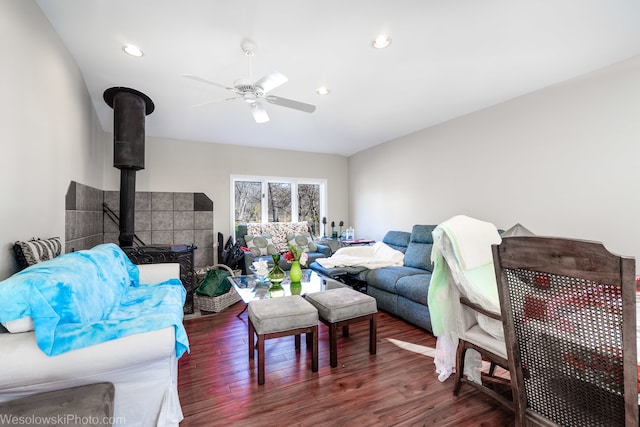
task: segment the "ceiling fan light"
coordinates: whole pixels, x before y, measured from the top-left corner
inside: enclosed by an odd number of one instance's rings
[[[252,113],[254,117],[254,120],[259,124],[268,122],[270,120],[268,115],[262,105],[257,103],[252,103],[254,104],[251,104]]]
[[[324,86],[322,86],[318,88],[316,92],[320,95],[327,95],[330,93],[329,89]]]
[[[141,49],[134,45],[128,44],[124,46],[123,47],[124,52],[131,56],[138,57],[144,56],[143,55],[143,53]]]
[[[391,43],[391,38],[387,35],[380,35],[372,42],[372,46],[377,49],[382,49],[388,47]]]

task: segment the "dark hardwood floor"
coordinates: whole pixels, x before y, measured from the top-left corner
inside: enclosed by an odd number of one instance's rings
[[[244,305],[240,302],[220,313],[184,320],[191,346],[191,354],[185,354],[179,361],[179,394],[185,418],[181,426],[395,426],[511,426],[515,424],[513,414],[470,386],[463,386],[459,396],[453,397],[453,377],[441,384],[435,373],[432,355],[436,339],[428,333],[384,312],[379,313],[377,355],[368,354],[368,322],[351,325],[349,338],[340,337],[338,343],[338,367],[332,369],[329,365],[328,330],[322,323],[319,327],[319,369],[317,373],[310,372],[310,355],[302,339],[302,350],[295,352],[293,337],[266,340],[266,382],[262,387],[257,385],[257,359],[248,360],[247,314],[236,317]]]

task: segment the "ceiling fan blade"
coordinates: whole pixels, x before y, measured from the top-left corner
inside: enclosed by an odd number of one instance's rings
[[[269,73],[260,79],[255,83],[255,86],[261,87],[265,93],[266,93],[283,84],[287,82],[288,78],[276,71],[270,71]]]
[[[258,102],[254,102],[256,103],[251,104],[251,110],[256,123],[264,123],[269,121],[270,120],[268,115],[262,104]]]
[[[302,111],[309,113],[314,113],[316,106],[309,104],[280,97],[274,96],[275,95],[270,95],[263,98],[268,102],[272,104],[278,105]]]
[[[192,105],[192,108],[197,108],[215,104],[224,103],[222,102],[238,99],[242,99],[242,97],[232,97],[230,98],[220,99]]]
[[[182,74],[182,77],[188,78],[199,82],[219,87],[225,89],[230,90],[234,90],[234,88],[229,87],[225,85],[214,82],[203,78],[198,76],[187,74]]]

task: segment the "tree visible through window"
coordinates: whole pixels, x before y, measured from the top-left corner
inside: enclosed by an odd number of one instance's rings
[[[316,236],[320,236],[320,219],[321,215],[320,202],[320,185],[316,184],[298,184],[298,217],[299,221],[307,221],[312,229],[312,234]]]
[[[262,214],[261,211],[262,186],[261,182],[240,181],[235,181],[234,185],[235,195],[235,211],[236,225],[240,223],[259,222]]]
[[[325,187],[324,181],[297,179],[239,178],[233,178],[234,226],[250,222],[285,222],[308,221],[314,236],[320,235],[320,221],[324,207]]]
[[[268,192],[268,222],[292,222],[292,208],[291,204],[292,198],[291,194],[292,186],[290,183],[280,183],[270,182],[267,184]]]

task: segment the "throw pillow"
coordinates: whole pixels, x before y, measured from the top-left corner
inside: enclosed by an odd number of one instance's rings
[[[252,253],[254,257],[270,255],[277,253],[277,251],[273,243],[271,236],[267,234],[263,235],[245,235],[245,242],[247,246]]]
[[[60,237],[55,237],[43,240],[33,240],[24,242],[16,241],[13,247],[18,263],[20,270],[24,269],[30,266],[46,260],[52,259],[60,255],[62,247]]]
[[[7,329],[8,332],[13,333],[19,333],[33,331],[34,329],[34,323],[32,317],[26,316],[19,319],[0,323]]]
[[[287,234],[287,239],[288,245],[300,247],[304,252],[317,252],[317,247],[313,241],[312,237],[311,237],[310,233],[292,234]]]

